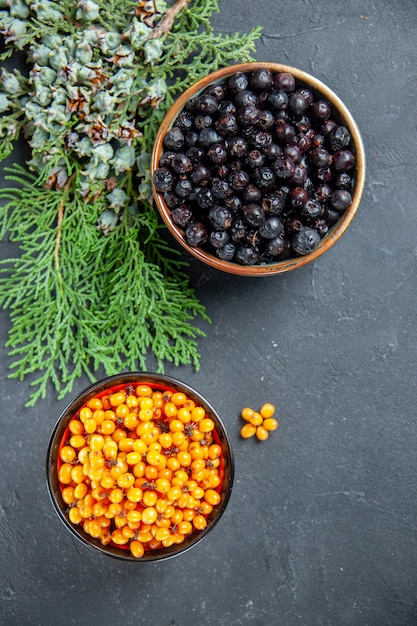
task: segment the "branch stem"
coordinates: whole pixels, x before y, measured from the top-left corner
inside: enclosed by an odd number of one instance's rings
[[[74,178],[74,174],[69,177],[63,189],[63,194],[58,207],[57,224],[57,232],[54,251],[55,265],[56,270],[59,278],[61,281],[60,264],[60,248],[62,236],[62,224],[64,216],[64,207],[67,193],[71,186]]]
[[[171,30],[176,17],[184,8],[186,8],[190,1],[191,0],[177,0],[174,5],[167,10],[163,18],[158,24],[151,32],[147,39],[160,38],[166,34]]]

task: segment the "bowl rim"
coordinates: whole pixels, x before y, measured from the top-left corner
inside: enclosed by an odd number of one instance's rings
[[[234,480],[234,454],[229,434],[218,412],[204,396],[192,386],[173,376],[152,372],[126,372],[105,377],[91,384],[73,398],[61,412],[52,430],[49,440],[46,457],[46,483],[48,495],[59,520],[71,534],[75,538],[84,545],[95,551],[110,557],[129,562],[139,562],[144,563],[167,560],[183,554],[202,541],[216,525],[224,514],[231,496]],[[68,423],[90,397],[119,384],[128,384],[133,383],[145,383],[161,385],[184,391],[202,404],[210,416],[214,416],[216,421],[216,429],[221,431],[221,437],[224,442],[228,457],[228,464],[227,483],[222,487],[223,498],[217,508],[215,515],[203,531],[193,531],[188,545],[176,544],[168,548],[145,551],[145,555],[139,559],[132,556],[128,550],[112,545],[112,551],[108,550],[96,540],[89,538],[85,532],[70,522],[59,503],[55,493],[53,474],[56,470],[56,453],[62,440],[62,436]]]
[[[177,98],[166,114],[157,132],[151,157],[151,178],[154,201],[165,225],[181,246],[190,254],[205,264],[228,273],[243,276],[263,276],[280,274],[303,266],[315,260],[331,248],[349,227],[358,210],[364,189],[366,173],[366,162],[364,144],[358,127],[348,108],[336,93],[319,79],[300,69],[284,64],[260,61],[230,65],[208,74],[194,83]],[[159,167],[159,160],[163,150],[163,138],[188,100],[209,85],[238,72],[250,72],[262,68],[270,69],[274,72],[287,72],[292,74],[296,79],[309,85],[316,91],[322,94],[336,109],[337,114],[344,122],[350,131],[356,156],[355,175],[355,184],[350,207],[345,211],[311,254],[295,257],[273,263],[244,266],[233,262],[223,261],[200,247],[190,246],[185,239],[183,230],[171,221],[169,208],[165,205],[161,194],[156,191],[152,178],[153,172]]]

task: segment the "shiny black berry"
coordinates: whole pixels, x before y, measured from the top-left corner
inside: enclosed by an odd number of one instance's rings
[[[230,76],[227,80],[227,86],[231,93],[236,94],[241,91],[247,89],[249,82],[248,78],[245,73],[241,72],[237,72]]]
[[[196,109],[205,114],[211,115],[217,111],[219,105],[217,99],[213,96],[209,94],[205,93],[198,98],[196,102]]]
[[[175,183],[174,177],[171,171],[167,169],[162,168],[154,171],[153,177],[153,182],[157,191],[162,192],[167,192],[172,190],[174,186],[174,181]]]
[[[352,169],[355,163],[355,158],[352,152],[346,149],[343,149],[338,151],[333,154],[333,159],[332,163],[335,170],[338,171],[348,171]]]
[[[275,75],[274,79],[274,83],[277,88],[282,90],[285,92],[292,92],[295,88],[295,79],[293,75],[287,72],[280,72]]]
[[[184,154],[178,152],[172,159],[170,164],[173,170],[178,174],[185,174],[190,172],[193,168],[193,164],[190,158]]]
[[[242,245],[237,248],[235,256],[236,262],[242,265],[248,266],[257,264],[259,260],[259,253],[256,249],[251,246],[247,245]]]
[[[163,142],[166,149],[176,151],[180,150],[184,144],[184,133],[180,128],[176,127],[172,127],[166,134]]]
[[[273,216],[267,218],[264,223],[260,225],[259,229],[259,233],[262,238],[270,240],[274,239],[278,237],[282,234],[283,230],[283,226],[281,220],[277,217]]]
[[[222,231],[230,228],[232,224],[232,214],[227,208],[220,205],[216,205],[211,208],[208,214],[208,218],[213,228],[213,229]]]
[[[300,255],[304,255],[309,254],[315,250],[320,242],[321,238],[318,232],[312,228],[308,227],[303,227],[292,237],[291,244],[292,248],[296,253]]]
[[[232,242],[227,242],[226,245],[216,250],[216,256],[220,259],[224,261],[228,261],[229,262],[233,260],[235,255],[236,247]]]
[[[274,82],[274,78],[272,72],[267,68],[259,68],[253,72],[250,80],[250,84],[252,88],[256,91],[267,91],[273,86]]]
[[[227,150],[225,145],[221,143],[215,143],[211,144],[207,150],[207,155],[213,163],[218,165],[226,162],[228,158]]]
[[[328,145],[333,152],[337,151],[349,146],[351,140],[351,136],[348,129],[344,126],[336,126],[327,134],[326,141]]]
[[[214,128],[204,128],[199,132],[198,145],[199,145],[207,149],[210,145],[221,142],[221,137]]]
[[[318,119],[322,121],[327,120],[330,116],[332,111],[330,105],[327,101],[321,100],[316,100],[312,105],[312,111],[314,116]]]
[[[245,155],[247,151],[248,147],[248,143],[244,138],[240,136],[236,136],[229,139],[226,144],[227,146],[227,150],[230,156],[237,158],[239,158]]]
[[[229,237],[230,239],[228,232],[224,230],[220,231],[215,231],[215,230],[210,233],[209,238],[208,240],[212,247],[217,248],[223,248],[229,241]]]
[[[269,93],[267,99],[267,103],[273,110],[277,110],[282,108],[286,108],[289,99],[287,93],[284,91],[279,89],[279,90],[276,89]]]
[[[183,228],[187,227],[191,222],[193,217],[192,211],[184,205],[181,205],[171,211],[171,217],[174,223],[180,227]]]
[[[208,237],[208,233],[206,227],[200,222],[194,222],[187,227],[185,233],[186,240],[189,245],[193,247],[200,246],[207,242]]]
[[[349,191],[340,189],[338,189],[331,194],[330,200],[330,204],[332,208],[339,212],[345,211],[352,202],[352,197]]]
[[[250,226],[254,227],[258,227],[265,222],[265,214],[261,206],[254,204],[249,204],[244,206],[242,210],[244,219]]]
[[[180,179],[177,183],[175,187],[175,194],[181,198],[185,198],[186,197],[192,192],[193,188],[191,182],[187,179]]]
[[[204,165],[200,164],[196,164],[193,169],[189,177],[193,185],[197,186],[201,185],[202,186],[207,185],[211,178],[211,173],[208,167]]]

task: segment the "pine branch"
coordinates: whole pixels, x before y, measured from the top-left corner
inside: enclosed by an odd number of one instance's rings
[[[11,325],[7,345],[12,361],[11,376],[20,380],[30,377],[34,390],[28,401],[29,406],[46,395],[52,385],[59,398],[70,392],[76,379],[85,374],[92,381],[100,370],[110,375],[125,369],[146,369],[151,358],[160,372],[166,363],[199,365],[198,340],[205,335],[201,325],[210,321],[189,283],[186,261],[164,241],[162,228],[151,201],[149,159],[155,136],[164,115],[178,93],[199,78],[229,62],[251,60],[259,29],[243,34],[223,36],[214,33],[209,18],[218,8],[218,0],[179,0],[167,7],[163,1],[140,3],[129,0],[97,0],[89,4],[60,0],[53,3],[33,3],[22,9],[28,16],[8,19],[8,9],[1,12],[1,26],[7,48],[4,55],[25,54],[31,67],[28,78],[4,70],[0,82],[0,104],[3,109],[0,127],[0,160],[9,154],[23,130],[32,152],[28,167],[18,166],[4,170],[10,185],[0,191],[0,238],[7,237],[19,246],[18,256],[0,261],[0,306],[9,311]]]

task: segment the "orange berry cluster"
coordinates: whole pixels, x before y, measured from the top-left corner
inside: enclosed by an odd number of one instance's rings
[[[223,473],[223,459],[221,446],[216,441],[215,423],[206,414],[204,409],[182,392],[166,390],[155,390],[148,384],[136,384],[91,398],[70,422],[59,451],[58,476],[63,501],[67,504],[70,523],[82,526],[85,532],[105,545],[109,543],[126,547],[134,557],[141,558],[147,549],[157,549],[181,543],[193,532],[203,530],[207,525],[207,517],[221,500],[219,492]]]
[[[241,428],[240,433],[245,440],[256,435],[257,439],[261,441],[268,439],[270,432],[276,430],[278,427],[278,421],[273,418],[275,411],[275,407],[270,403],[264,403],[258,412],[253,410],[252,408],[246,407],[241,411],[241,416],[247,423]]]

